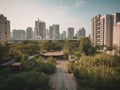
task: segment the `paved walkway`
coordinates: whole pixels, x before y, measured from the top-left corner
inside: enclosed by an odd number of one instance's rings
[[[67,61],[59,60],[57,62],[57,66],[56,73],[51,76],[51,83],[50,81],[52,89],[50,90],[76,90],[76,85],[75,80],[73,74],[67,73],[67,69],[66,64]]]

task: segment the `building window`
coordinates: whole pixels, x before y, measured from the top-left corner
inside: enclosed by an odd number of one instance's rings
[[[7,31],[5,31],[5,35],[7,35]]]

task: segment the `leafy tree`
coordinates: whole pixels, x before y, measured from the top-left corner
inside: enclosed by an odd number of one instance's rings
[[[63,52],[68,55],[70,54],[74,54],[76,50],[77,52],[78,50],[79,44],[79,40],[77,41],[78,40],[74,41],[70,40],[66,40],[64,41]]]
[[[63,42],[57,41],[47,40],[49,41],[41,41],[41,45],[40,43],[41,49],[43,51],[51,51],[49,50],[60,51],[63,47]]]
[[[89,38],[82,38],[80,41],[80,48],[79,46],[81,53],[82,53],[86,55],[92,55],[96,53],[96,51],[94,47],[93,47]]]
[[[8,53],[10,49],[10,47],[5,45],[6,44],[0,44],[0,58],[1,60],[9,57]]]

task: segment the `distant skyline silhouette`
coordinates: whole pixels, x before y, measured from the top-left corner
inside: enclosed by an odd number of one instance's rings
[[[87,34],[91,34],[91,18],[98,14],[110,14],[116,12],[120,12],[120,0],[0,0],[0,14],[4,14],[4,16],[6,16],[11,23],[11,31],[14,29],[24,29],[24,31],[27,27],[31,27],[34,29],[35,24],[35,20],[39,19],[38,18],[43,21],[46,22],[47,26],[47,27],[53,24],[60,24],[60,32],[64,31],[62,30],[67,30],[68,27],[74,27],[75,29],[75,33],[79,28],[84,27],[85,27]]]

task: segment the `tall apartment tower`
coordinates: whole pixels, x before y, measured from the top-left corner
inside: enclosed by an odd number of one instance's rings
[[[120,49],[120,22],[119,22],[114,26],[114,30],[113,33],[114,31],[113,36],[113,46],[116,46],[119,51]]]
[[[115,13],[113,14],[114,18],[114,23],[113,36],[113,46],[117,46],[117,49],[120,50],[120,13]]]
[[[117,23],[118,22],[120,21],[120,13],[113,13],[115,14],[103,15],[105,16],[99,15],[95,16],[94,18],[93,16],[92,23],[92,40],[95,46],[96,45],[103,45],[107,48],[111,48],[113,45],[113,28]]]
[[[33,31],[31,27],[28,27],[26,30],[26,39],[28,40],[32,40],[33,38]]]
[[[52,24],[53,30],[53,39],[55,40],[59,40],[60,39],[59,26],[58,24],[54,24],[53,26]]]
[[[117,25],[118,22],[120,22],[120,13],[114,13],[112,14],[114,17],[114,26]]]
[[[23,30],[18,30],[14,29],[13,32],[13,40],[25,40],[26,38],[25,39],[26,34],[25,36],[25,31]]]
[[[101,39],[101,34],[100,27],[101,15],[100,14],[92,18],[92,41],[94,44],[95,45],[103,45],[103,41]]]
[[[10,40],[10,21],[8,21],[6,17],[3,16],[5,15],[0,14],[0,41]]]
[[[46,23],[41,21],[38,19],[38,21],[35,21],[35,38],[44,39],[46,39]]]
[[[113,43],[113,23],[114,25],[113,20],[113,15],[105,15],[101,17],[101,27],[100,25],[101,31],[101,36],[103,43],[104,46],[108,48],[108,47],[112,47]]]
[[[74,38],[74,28],[73,27],[69,27],[68,30],[68,39],[70,40]]]

